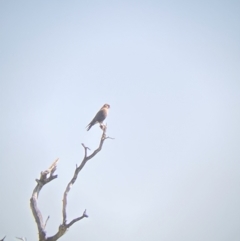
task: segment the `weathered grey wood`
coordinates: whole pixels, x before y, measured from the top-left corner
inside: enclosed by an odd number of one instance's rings
[[[36,179],[37,184],[33,191],[32,195],[30,199],[30,205],[38,230],[39,241],[55,241],[62,237],[69,228],[75,223],[79,221],[84,218],[87,218],[88,216],[85,209],[81,216],[74,219],[67,224],[67,197],[70,190],[73,184],[74,184],[78,177],[79,172],[81,171],[87,162],[94,157],[97,153],[101,151],[104,141],[111,137],[106,137],[106,131],[107,127],[101,124],[102,134],[98,148],[89,155],[87,153],[90,149],[83,144],[82,145],[84,149],[84,156],[82,161],[80,165],[76,167],[74,174],[70,181],[67,185],[63,195],[62,216],[62,222],[60,225],[56,234],[50,237],[47,237],[46,232],[46,226],[49,216],[44,223],[40,209],[38,207],[38,197],[40,192],[44,185],[48,183],[57,178],[57,175],[53,175],[57,167],[58,159],[54,161],[52,165],[45,171],[40,173],[40,179]]]

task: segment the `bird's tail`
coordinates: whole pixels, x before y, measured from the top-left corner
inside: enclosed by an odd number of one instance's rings
[[[91,124],[93,123],[90,123],[86,126],[87,130],[88,131],[89,131],[93,125]]]

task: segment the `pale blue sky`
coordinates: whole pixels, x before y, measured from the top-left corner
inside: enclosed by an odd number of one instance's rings
[[[37,240],[37,229],[29,205],[30,196],[40,172],[44,170],[59,156],[60,160],[57,171],[59,178],[48,185],[41,192],[39,202],[44,218],[51,215],[46,229],[49,236],[54,234],[61,221],[61,202],[63,192],[74,171],[76,163],[80,163],[83,156],[82,142],[92,149],[97,147],[101,133],[97,125],[87,132],[85,127],[104,103],[112,105],[107,120],[108,132],[115,140],[107,140],[101,153],[87,164],[69,194],[68,220],[81,215],[85,207],[90,217],[74,225],[61,240],[140,241],[215,241],[240,241],[240,123],[240,1],[50,1],[23,1],[1,0],[0,5],[0,166],[0,189],[1,195],[0,238],[7,234],[7,240],[14,240],[14,236],[25,236],[30,240]]]

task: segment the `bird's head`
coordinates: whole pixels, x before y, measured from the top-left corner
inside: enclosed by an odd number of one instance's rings
[[[110,109],[110,105],[108,104],[104,104],[103,108],[105,108]]]

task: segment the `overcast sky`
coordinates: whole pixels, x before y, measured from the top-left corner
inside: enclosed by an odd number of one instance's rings
[[[70,192],[68,202],[68,221],[81,215],[86,207],[89,218],[76,223],[60,241],[78,240],[91,241],[174,241],[240,241],[240,31],[240,2],[232,0],[224,1],[150,1],[73,1],[26,1],[0,0],[0,6],[0,208],[0,239],[7,234],[6,241],[14,240],[14,236],[26,236],[29,241],[37,240],[37,228],[29,206],[29,200],[40,172],[46,170],[56,158],[60,158],[57,171],[58,178],[43,188],[39,198],[39,206],[45,219],[50,215],[47,227],[47,236],[55,234],[61,221],[61,208],[63,192],[75,169],[76,164],[80,164],[84,154],[81,142],[93,150],[98,146],[101,134],[99,127],[95,125],[88,133],[85,128],[103,104],[108,103],[111,107],[107,120],[108,127],[107,134],[116,140],[106,140],[102,151],[86,165]]]

